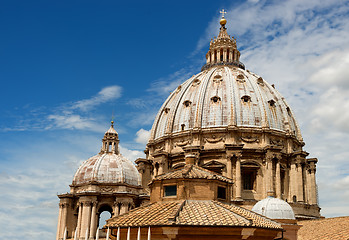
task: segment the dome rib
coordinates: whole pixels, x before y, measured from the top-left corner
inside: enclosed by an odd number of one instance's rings
[[[181,124],[185,124],[183,130],[212,128],[219,127],[227,127],[230,125],[234,125],[238,127],[259,128],[267,127],[271,129],[293,135],[299,140],[302,140],[298,127],[291,111],[287,113],[288,104],[284,100],[280,93],[269,84],[263,80],[259,80],[260,76],[240,68],[234,68],[226,66],[216,66],[202,72],[192,77],[186,81],[170,95],[161,108],[153,125],[152,130],[152,136],[151,140],[159,139],[172,133],[176,133],[182,131]],[[200,84],[193,86],[195,78],[199,80]],[[245,101],[241,99],[244,96],[249,96],[250,100]],[[211,98],[216,96],[219,102],[213,102]],[[220,74],[222,81],[214,77]],[[188,99],[189,106],[182,103]],[[164,110],[165,108],[170,109],[167,114]],[[269,106],[272,99],[274,106]],[[285,124],[287,118],[289,125]]]

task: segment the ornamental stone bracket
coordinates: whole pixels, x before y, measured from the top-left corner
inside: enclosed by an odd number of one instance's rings
[[[242,156],[242,152],[244,144],[225,144],[224,146],[226,151],[226,155],[227,159],[229,159],[233,157],[241,158]]]

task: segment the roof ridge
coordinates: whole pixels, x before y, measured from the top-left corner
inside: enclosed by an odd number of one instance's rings
[[[176,212],[173,217],[169,217],[168,220],[170,222],[173,224],[177,223],[176,222],[176,220],[182,210],[185,205],[187,201],[188,200],[183,200],[181,204],[178,208]]]
[[[249,225],[247,226],[253,226],[254,224],[253,225],[253,220],[244,216],[238,214],[233,211],[231,211],[233,210],[226,207],[227,206],[232,206],[230,205],[224,204],[220,204],[221,202],[216,201],[212,201],[218,206],[232,213],[233,213],[236,218],[242,218],[244,220],[249,222]],[[218,204],[215,203],[220,203]]]
[[[258,226],[258,219],[253,218],[253,214],[254,215],[258,217],[266,220],[269,221],[274,224],[279,225],[280,229],[281,227],[280,223],[276,221],[258,213],[248,209],[238,206],[234,204],[225,204],[221,202],[215,201],[216,202],[220,205],[224,205],[228,207],[235,208],[241,212],[238,214],[251,221],[252,221],[252,226]],[[270,228],[274,228],[276,227],[272,227]],[[252,216],[250,216],[248,215],[252,215]]]

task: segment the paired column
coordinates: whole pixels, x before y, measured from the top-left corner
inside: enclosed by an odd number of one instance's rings
[[[281,185],[282,184],[281,181],[281,175],[280,162],[281,161],[277,160],[276,165],[275,181],[276,189],[276,197],[281,199],[282,198]]]
[[[228,178],[232,178],[232,161],[230,156],[228,157],[227,158],[227,167],[226,165],[227,172],[227,176]]]
[[[307,161],[309,165],[309,175],[308,173],[309,179],[309,183],[308,188],[310,197],[309,202],[311,204],[317,204],[317,190],[315,172],[316,174],[316,164],[318,160],[315,158],[309,158],[311,159],[307,159]]]
[[[274,192],[273,175],[273,166],[272,157],[267,157],[266,162],[266,178],[265,176],[266,185],[265,183],[266,188],[266,190],[265,188],[267,195],[265,196],[268,196],[268,192]]]
[[[61,227],[62,223],[61,225],[62,217],[62,212],[63,204],[61,203],[59,203],[59,207],[58,222],[57,227],[56,240],[57,240],[62,237],[61,234],[61,229],[62,225]]]
[[[304,193],[303,172],[303,167],[301,163],[297,163],[297,195],[297,200],[300,202],[304,202]]]
[[[83,205],[80,201],[78,204],[79,206],[78,219],[76,231],[77,231],[77,237],[80,237],[81,230],[81,226],[82,214]]]
[[[241,158],[242,157],[238,156],[236,158],[236,199],[241,199],[242,197],[241,190],[242,186],[241,177]]]
[[[59,206],[59,217],[58,221],[57,232],[56,239],[64,238],[63,237],[65,228],[67,227],[67,213],[69,205],[69,203],[60,203]]]
[[[294,196],[298,195],[296,193],[296,179],[295,181],[296,175],[295,177],[296,173],[296,163],[294,162],[292,162],[290,167],[290,171],[289,175],[290,179],[289,188],[290,186],[289,197],[290,201],[294,201]]]
[[[91,221],[90,224],[90,233],[89,238],[90,238],[94,239],[96,234],[97,226],[97,202],[93,202],[92,205]]]
[[[90,224],[91,210],[91,201],[83,201],[82,204],[82,213],[81,226],[80,237],[85,237],[86,233],[86,231],[89,231]]]

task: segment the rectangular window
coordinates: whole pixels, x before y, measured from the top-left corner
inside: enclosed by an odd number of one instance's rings
[[[254,172],[250,172],[250,171],[248,172],[244,172],[243,175],[243,189],[246,190],[253,190],[254,188],[254,180],[255,176]]]
[[[169,186],[164,186],[164,195],[165,197],[172,196],[176,196],[177,194],[177,186],[175,185],[171,185]]]
[[[226,199],[226,188],[224,187],[218,187],[217,194],[217,198],[222,199]]]

